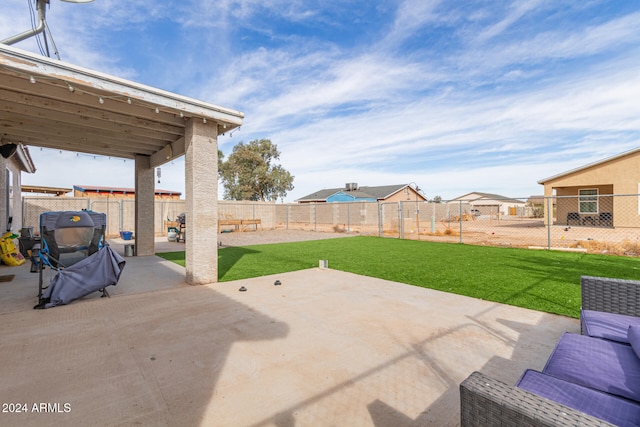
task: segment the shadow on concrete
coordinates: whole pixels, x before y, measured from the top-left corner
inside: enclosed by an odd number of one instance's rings
[[[528,366],[540,370],[562,332],[580,328],[576,320],[333,270],[315,269],[208,286],[191,287],[184,284],[184,269],[157,257],[131,257],[129,276],[120,283],[122,293],[109,299],[83,299],[66,306],[39,311],[29,309],[0,314],[0,379],[0,396],[10,402],[70,404],[71,412],[53,413],[0,414],[0,425],[27,427],[33,425],[242,425],[287,427],[299,425],[454,426],[459,424],[459,384],[475,369],[511,385]],[[282,286],[273,286],[273,278],[282,279]],[[239,285],[246,285],[247,292],[238,292]],[[168,288],[150,292],[155,285]],[[136,284],[145,290],[134,293]]]
[[[488,303],[489,307],[465,316],[466,322],[450,321],[455,326],[447,327],[429,326],[428,319],[414,319],[417,323],[427,321],[423,336],[427,337],[408,344],[406,337],[401,334],[389,338],[396,343],[395,350],[405,348],[380,363],[368,367],[342,381],[276,412],[272,416],[250,425],[288,427],[307,424],[302,414],[318,412],[318,408],[332,401],[339,408],[338,402],[359,401],[368,397],[373,398],[365,404],[372,425],[409,427],[426,425],[451,426],[459,425],[459,383],[476,369],[512,385],[527,367],[541,369],[559,336],[566,330],[574,330],[578,323],[573,319],[526,310],[528,319],[537,318],[536,322],[521,322],[512,318],[500,318],[504,305]],[[325,414],[316,425],[331,425],[330,416]],[[383,330],[385,321],[381,321],[376,327]],[[407,330],[407,337],[414,333]],[[358,393],[358,397],[346,397]],[[459,297],[464,303],[465,297]]]
[[[219,376],[225,367],[231,347],[238,342],[274,340],[286,337],[289,331],[288,325],[208,286],[189,287],[185,285],[175,288],[117,296],[107,299],[80,299],[68,305],[45,310],[22,310],[0,315],[0,359],[1,395],[4,402],[26,403],[27,413],[0,414],[0,422],[3,426],[58,425],[200,425],[205,418],[216,419],[209,413]],[[163,264],[158,257],[141,257],[155,262],[154,276],[163,278],[178,277],[174,268]],[[49,411],[33,411],[33,405],[48,404]],[[143,276],[148,263],[141,262]]]
[[[546,322],[553,322],[557,316],[551,315],[544,315],[538,325],[532,325],[506,319],[497,319],[499,323],[510,328],[519,335],[515,341],[509,334],[505,334],[480,318],[469,317],[472,322],[459,328],[481,328],[498,340],[504,341],[505,345],[513,348],[513,353],[508,357],[492,356],[482,368],[475,369],[509,384],[515,384],[521,373],[527,368],[542,369],[546,360],[556,342],[540,338],[539,328],[545,328]],[[441,361],[431,355],[428,350],[430,339],[414,347],[416,357],[430,367],[439,379],[444,391],[434,402],[429,405],[416,417],[412,417],[393,407],[381,400],[376,399],[367,406],[373,423],[376,427],[392,426],[397,427],[415,427],[428,425],[449,426],[459,425],[459,408],[460,402],[459,389],[460,379],[450,375],[446,369],[442,369]],[[452,330],[444,333],[440,338],[456,331]],[[458,417],[451,418],[452,413],[457,413]]]

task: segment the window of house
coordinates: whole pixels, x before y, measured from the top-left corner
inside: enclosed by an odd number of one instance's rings
[[[579,192],[579,212],[582,214],[594,213],[598,213],[598,189],[580,189]]]

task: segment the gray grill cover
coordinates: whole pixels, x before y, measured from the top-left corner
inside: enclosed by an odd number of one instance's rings
[[[126,261],[108,245],[104,248],[71,266],[59,271],[53,279],[44,293],[43,298],[48,298],[49,302],[44,306],[47,308],[67,304],[90,293],[98,291],[108,286],[117,284]]]

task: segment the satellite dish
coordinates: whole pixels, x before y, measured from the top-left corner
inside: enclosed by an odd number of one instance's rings
[[[50,0],[36,0],[36,9],[38,16],[38,24],[31,29],[0,41],[1,44],[11,45],[42,33],[46,30],[53,44],[53,40],[46,21],[46,4],[48,4]],[[95,0],[60,0],[69,3],[89,3]],[[47,38],[45,34],[44,41],[45,45],[47,45]],[[47,56],[49,56],[48,51],[48,46],[47,49]]]

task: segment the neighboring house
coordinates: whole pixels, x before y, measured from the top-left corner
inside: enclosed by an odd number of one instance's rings
[[[419,187],[415,188],[407,184],[380,186],[360,186],[356,183],[348,183],[342,188],[325,189],[314,192],[295,201],[299,203],[321,203],[344,202],[369,202],[382,201],[387,202],[410,201],[427,201],[426,197],[419,192]]]
[[[4,225],[0,223],[1,230],[0,235],[9,230],[16,232],[22,228],[22,213],[21,184],[22,172],[35,173],[36,169],[30,156],[28,148],[22,144],[6,143],[4,140],[0,145],[0,165],[4,166],[5,173],[0,175],[0,182],[4,181],[0,186],[6,194],[6,203],[0,204],[0,221],[4,221]]]
[[[640,227],[640,202],[638,198],[640,191],[640,148],[632,150],[538,181],[544,188],[545,197],[555,196],[557,205],[555,211],[556,223],[564,225],[587,225],[623,227]],[[615,194],[620,196],[611,197]],[[545,206],[545,217],[547,210]]]
[[[521,200],[506,197],[501,195],[479,192],[472,192],[448,201],[448,203],[455,203],[466,202],[470,207],[470,213],[476,213],[480,215],[519,216],[525,215],[526,202]]]
[[[129,188],[108,187],[94,186],[84,186],[74,185],[73,188],[74,197],[106,198],[126,198],[135,199],[135,188]],[[159,189],[155,189],[155,200],[161,199],[176,200],[180,199],[181,193],[176,191],[163,190]]]
[[[73,191],[72,188],[55,187],[43,186],[39,186],[23,185],[21,188],[22,193],[30,193],[36,196],[44,195],[49,196],[61,197]]]

